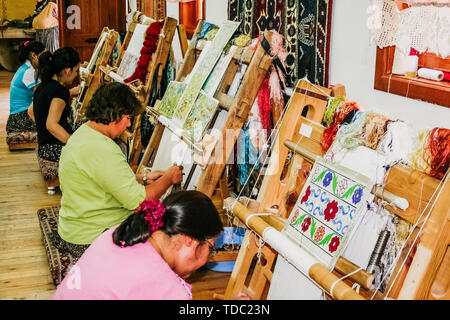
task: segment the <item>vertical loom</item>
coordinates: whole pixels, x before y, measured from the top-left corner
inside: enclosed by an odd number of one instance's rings
[[[389,292],[381,293],[370,287],[373,279],[370,274],[362,270],[342,281],[338,279],[360,268],[344,258],[340,257],[333,271],[320,274],[310,269],[309,276],[329,293],[332,284],[336,283],[334,290],[334,298],[340,299],[371,298],[380,299],[384,298],[399,299],[445,299],[449,297],[449,286],[448,269],[450,265],[449,252],[450,228],[450,200],[448,196],[450,188],[447,176],[441,183],[435,179],[412,169],[397,165],[390,170],[384,190],[374,188],[373,193],[379,198],[389,199],[394,194],[407,200],[410,205],[406,210],[401,210],[388,205],[387,209],[394,214],[412,224],[417,224],[396,264],[388,284]],[[294,128],[289,136],[280,128],[279,142],[275,147],[280,149],[279,155],[286,155],[290,149],[294,154],[286,174],[284,178],[281,169],[272,171],[276,174],[265,177],[265,188],[258,198],[259,209],[255,212],[270,212],[278,209],[276,216],[252,217],[249,221],[250,226],[261,236],[259,232],[252,227],[252,223],[263,222],[276,229],[281,230],[290,211],[289,195],[298,197],[306,180],[315,157],[323,155],[320,143],[324,126],[301,116],[299,120],[286,118],[286,122],[293,121]],[[247,292],[254,299],[265,299],[272,277],[273,263],[278,252],[266,244],[260,249],[264,259],[255,263],[254,259],[258,249],[251,245],[247,248],[243,245],[241,249],[228,285],[224,298],[229,299],[241,291]],[[254,213],[240,204],[232,211],[243,221],[248,220],[248,215]],[[361,285],[359,297],[349,295],[348,290],[355,282]],[[247,230],[245,241],[251,244],[257,237]],[[417,234],[419,241],[412,249],[408,250]],[[270,162],[274,161],[278,158],[271,158]],[[281,156],[277,160],[283,162]],[[251,270],[252,263],[256,266]]]
[[[77,115],[75,121],[77,122],[84,118],[85,112],[88,104],[94,94],[101,85],[102,83],[102,79],[101,68],[107,66],[112,57],[119,35],[116,31],[108,29],[106,26],[102,32],[91,59],[87,65],[87,74],[83,75],[82,84],[82,88],[75,102],[75,107],[77,110]]]
[[[222,211],[222,202],[229,194],[227,183],[227,178],[224,171],[228,158],[233,151],[238,136],[246,120],[257,95],[259,89],[272,63],[272,59],[264,50],[260,44],[254,51],[250,46],[237,48],[214,96],[219,102],[219,109],[226,112],[225,124],[219,128],[220,132],[218,139],[209,150],[210,154],[202,164],[194,163],[190,171],[186,173],[192,180],[196,179],[196,190],[203,192],[212,199],[219,211]],[[158,115],[154,108],[147,108],[156,122],[154,131],[138,169],[139,172],[144,166],[152,166],[159,148],[163,134],[166,129],[163,123],[158,121]],[[183,63],[177,75],[176,81],[181,81],[190,74],[194,67],[198,57],[204,47],[204,43],[199,42],[197,46],[189,46],[184,57]],[[238,71],[238,61],[248,65],[236,95],[230,97],[227,93]],[[226,261],[235,260],[237,252],[220,252],[209,261]],[[202,31],[203,21],[199,21],[193,39]],[[179,138],[190,144],[193,149],[198,146],[187,138],[180,136]],[[271,31],[263,33],[270,44],[271,36]],[[195,170],[199,170],[201,165],[201,171],[198,178],[193,177]],[[200,153],[205,152],[204,145],[197,148]],[[210,123],[209,129],[213,127],[215,123]],[[163,150],[160,152],[169,152]]]
[[[176,19],[168,17],[164,19],[164,24],[160,35],[155,53],[147,68],[147,80],[144,84],[137,80],[136,83],[128,84],[136,94],[144,111],[147,105],[151,92],[152,87],[159,88],[163,74],[171,48],[172,42],[177,25]],[[142,113],[134,118],[131,130],[127,130],[120,136],[121,140],[125,143],[131,142],[131,147],[129,151],[129,163],[134,172],[138,166],[139,157],[143,148],[141,140],[141,130],[140,128]],[[142,13],[136,12],[133,17],[133,21],[130,25],[124,41],[123,48],[119,56],[118,65],[122,62],[124,53],[130,43],[131,39],[136,28],[143,17]],[[101,67],[104,76],[103,81],[107,82],[116,80],[112,74],[117,71],[117,67]]]

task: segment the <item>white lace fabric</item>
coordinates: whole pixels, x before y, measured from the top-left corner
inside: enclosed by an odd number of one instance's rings
[[[394,0],[373,0],[367,11],[369,15],[367,25],[371,33],[371,38],[380,47],[395,46],[405,54],[409,54],[412,47],[420,53],[427,52],[434,53],[444,58],[450,56],[450,0],[437,0],[431,1],[420,0],[407,0],[403,2],[409,2],[412,6],[399,12]]]

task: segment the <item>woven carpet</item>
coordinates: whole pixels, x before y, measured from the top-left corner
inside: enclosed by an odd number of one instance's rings
[[[51,207],[38,210],[37,214],[41,230],[43,242],[45,247],[50,268],[51,276],[56,287],[61,281],[62,281],[72,265],[76,262],[76,259],[69,253],[59,251],[53,244],[50,237],[51,231],[57,231],[59,207]]]
[[[297,80],[306,76],[310,82],[323,86],[328,86],[329,50],[331,27],[332,0],[228,0],[228,19],[234,21],[241,21],[240,31],[253,37],[257,37],[259,33],[265,30],[275,30],[284,36],[286,49],[288,53],[286,61],[288,75],[287,80],[289,86],[294,86]]]
[[[37,151],[37,147],[36,150],[36,154],[39,166],[44,179],[47,182],[51,182],[56,180],[59,178],[58,171],[59,164],[58,162],[50,161],[40,158]]]

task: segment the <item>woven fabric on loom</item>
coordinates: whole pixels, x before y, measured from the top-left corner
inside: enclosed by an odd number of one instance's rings
[[[288,1],[282,0],[229,0],[228,16],[229,20],[242,22],[239,30],[255,39],[262,30],[275,30],[284,36],[287,53],[286,64],[287,74],[287,86],[293,86],[297,80],[306,76],[313,83],[323,86],[328,86],[329,45],[331,22],[332,0],[292,0]]]
[[[366,202],[370,195],[373,183],[370,179],[349,169],[321,160],[317,160],[288,219],[288,223],[284,228],[283,232],[320,262],[331,270],[344,249],[349,238],[355,226],[360,222],[361,212],[366,206]]]

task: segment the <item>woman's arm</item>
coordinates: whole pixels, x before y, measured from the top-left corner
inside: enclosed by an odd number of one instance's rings
[[[33,122],[35,122],[34,113],[33,107],[33,103],[32,102],[30,106],[27,111],[27,112],[30,118],[31,118]]]
[[[46,127],[49,132],[56,138],[60,141],[65,144],[71,135],[59,124],[63,111],[66,105],[65,101],[59,98],[54,98],[51,103],[49,110],[48,116],[46,122]]]
[[[161,196],[163,196],[171,185],[179,183],[182,181],[182,171],[183,167],[181,166],[174,165],[164,172],[164,174],[155,180],[145,187],[146,193],[146,200],[159,200]]]

